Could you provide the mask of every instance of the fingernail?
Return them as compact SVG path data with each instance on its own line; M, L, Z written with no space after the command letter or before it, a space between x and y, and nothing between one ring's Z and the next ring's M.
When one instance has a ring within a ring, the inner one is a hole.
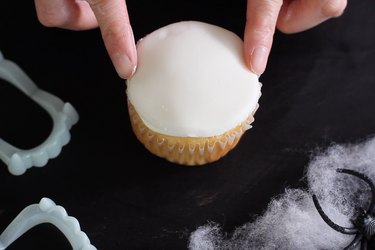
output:
M263 46L259 46L254 48L251 54L250 65L252 71L259 76L264 72L266 67L268 55L269 52L267 48Z
M123 54L116 54L113 59L114 65L116 69L116 70L120 77L126 79L132 76L134 73L136 69L136 65L132 62L128 56Z
M295 2L291 2L286 9L285 16L284 14L283 20L284 22L288 22L291 19L293 10L293 4L295 4Z
M323 3L321 11L324 17L330 18L334 17L338 17L342 14L344 10L346 5L343 5L343 1L341 0L327 0L323 2Z

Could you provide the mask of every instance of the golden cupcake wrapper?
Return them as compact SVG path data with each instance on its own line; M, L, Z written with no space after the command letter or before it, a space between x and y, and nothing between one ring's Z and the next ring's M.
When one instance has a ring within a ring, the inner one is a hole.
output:
M243 122L241 124L219 136L205 137L177 137L158 133L150 129L145 125L132 104L128 100L128 106L131 124L134 132L139 141L143 143L146 148L152 153L174 163L193 166L194 165L201 165L215 161L219 159L225 155L236 146L244 132L252 127L250 124L255 120L253 116L259 106L258 104L253 113Z

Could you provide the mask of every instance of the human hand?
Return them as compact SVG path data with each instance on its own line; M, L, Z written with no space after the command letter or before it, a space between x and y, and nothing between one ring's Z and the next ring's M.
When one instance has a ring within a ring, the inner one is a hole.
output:
M124 0L39 0L35 0L35 4L38 18L41 23L48 27L57 27L75 30L82 30L94 28L99 26L106 48L118 74L123 78L128 78L134 73L137 63L137 56L133 32L129 20L126 4Z
M261 0L247 0L247 19L244 37L244 46L245 60L248 67L256 74L261 75L265 70L273 39L273 35L276 27L281 31L285 33L296 33L313 27L331 18L340 16L343 12L348 0Z

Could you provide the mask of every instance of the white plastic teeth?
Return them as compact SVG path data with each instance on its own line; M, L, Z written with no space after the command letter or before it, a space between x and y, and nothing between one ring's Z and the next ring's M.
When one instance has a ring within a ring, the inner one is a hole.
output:
M0 158L8 167L9 172L14 175L20 175L33 166L37 167L41 167L45 166L49 159L57 157L61 151L63 146L67 144L70 140L70 129L74 124L78 122L79 117L77 112L70 103L65 103L57 97L49 93L38 88L34 82L26 75L18 65L11 61L4 59L0 51L0 77L12 84L19 89L48 112L53 121L53 128L48 138L40 145L34 148L26 150L22 150L8 143L0 138Z
M50 223L57 227L66 237L74 250L96 250L96 248L91 244L89 239L85 233L81 231L79 223L77 219L68 215L65 209L61 206L57 206L53 201L48 198L42 198L39 204L33 204L23 209L20 213L9 225L0 236L0 250L6 249L10 245L17 239L30 229L42 223Z

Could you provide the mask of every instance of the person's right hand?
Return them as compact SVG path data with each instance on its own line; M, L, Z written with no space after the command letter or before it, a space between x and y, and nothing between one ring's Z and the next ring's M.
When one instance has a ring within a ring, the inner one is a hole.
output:
M126 4L125 0L39 0L35 0L35 4L38 18L41 23L48 27L57 27L75 30L80 30L91 29L99 26L106 48L119 76L123 78L128 78L134 73L137 63L137 55L133 33L129 20Z

